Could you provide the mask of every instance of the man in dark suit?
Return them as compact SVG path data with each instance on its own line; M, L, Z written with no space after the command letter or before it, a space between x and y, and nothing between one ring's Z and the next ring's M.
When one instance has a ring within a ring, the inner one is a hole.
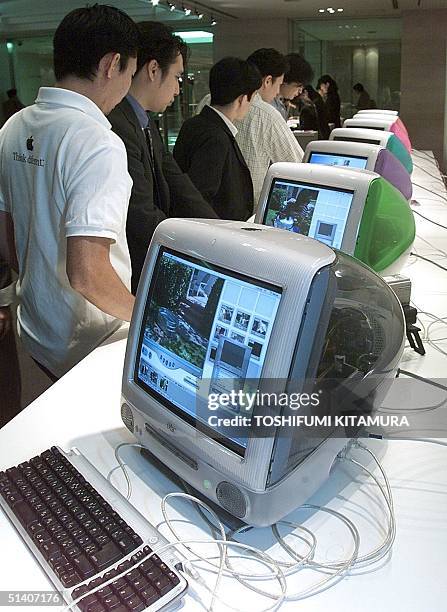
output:
M133 181L126 226L127 237L132 266L132 291L135 295L150 240L158 223L169 217L184 217L217 218L215 211L204 199L188 177L178 166L171 154L165 150L157 128L148 116L146 111L163 112L179 93L179 80L183 73L183 64L186 53L186 46L182 39L174 35L171 29L159 22L143 22L138 25L141 38L136 72L128 95L114 109L108 116L114 132L120 136L126 147L128 159L128 169Z
M188 174L195 185L221 218L239 220L247 220L252 213L254 205L253 196L253 186L249 169L235 139L237 131L234 122L243 119L249 110L251 99L262 83L261 75L256 67L248 62L234 57L229 57L221 60L212 67L209 80L211 96L210 106L205 106L199 114L185 121L180 131L174 150L174 156L180 167Z

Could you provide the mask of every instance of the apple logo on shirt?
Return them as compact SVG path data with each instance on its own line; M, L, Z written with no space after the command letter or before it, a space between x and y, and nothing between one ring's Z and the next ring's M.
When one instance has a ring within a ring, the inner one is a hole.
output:
M32 151L33 151L33 138L32 136L28 138L26 142L27 150Z

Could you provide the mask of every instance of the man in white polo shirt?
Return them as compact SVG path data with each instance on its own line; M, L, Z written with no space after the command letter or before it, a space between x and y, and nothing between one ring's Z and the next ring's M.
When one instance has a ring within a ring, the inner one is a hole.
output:
M138 31L133 21L123 12L111 7L96 5L74 10L63 19L54 36L54 64L57 83L54 88L41 88L35 104L14 115L0 131L0 252L18 271L17 293L19 297L18 319L23 343L32 356L54 379L61 376L120 326L122 320L130 320L134 301L130 291L130 263L125 232L126 217L132 182L127 171L127 158L123 143L111 130L106 116L128 91L136 66Z

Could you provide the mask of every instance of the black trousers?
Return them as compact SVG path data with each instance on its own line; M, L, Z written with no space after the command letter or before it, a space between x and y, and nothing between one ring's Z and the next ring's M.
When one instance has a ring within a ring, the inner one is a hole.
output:
M15 338L12 326L10 330L0 341L0 427L2 427L18 414L21 410L21 382L20 371Z

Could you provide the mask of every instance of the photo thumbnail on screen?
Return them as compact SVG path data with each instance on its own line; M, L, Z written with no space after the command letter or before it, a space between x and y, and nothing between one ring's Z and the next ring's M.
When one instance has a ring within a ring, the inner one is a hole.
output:
M271 226L290 231L304 235L308 235L315 206L318 198L319 190L282 181L275 181L269 200L266 220L265 224Z
M138 358L135 367L134 381L145 391L154 396L169 409L193 424L201 422L206 425L209 411L207 407L209 394L250 389L260 378L282 293L281 288L170 250L163 247L160 251L153 271L140 332ZM235 435L231 443L243 448L246 442L245 438ZM228 408L221 408L227 417Z

